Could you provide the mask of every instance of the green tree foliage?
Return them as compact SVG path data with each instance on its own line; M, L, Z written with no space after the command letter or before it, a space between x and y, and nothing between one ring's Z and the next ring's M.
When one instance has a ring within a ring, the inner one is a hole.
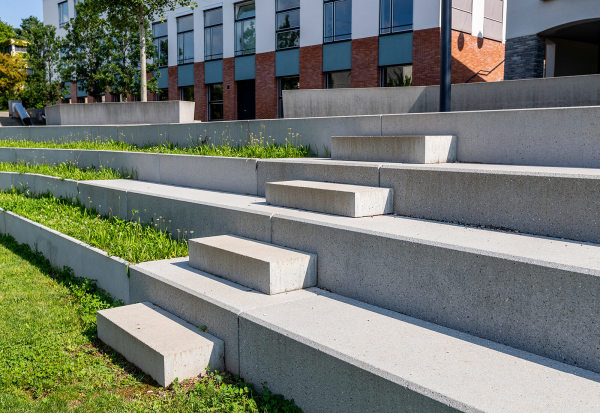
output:
M133 16L132 23L136 23L138 27L137 31L139 38L139 54L140 96L142 101L146 101L147 97L148 83L146 74L148 69L146 62L148 57L147 38L142 34L147 32L150 28L151 20L164 17L165 10L173 10L177 7L189 6L194 7L197 3L193 0L92 0L104 5L106 11L117 10L122 10L121 18L124 20L129 16Z
M24 57L20 55L12 56L6 53L0 53L0 107L6 108L9 99L17 99L20 97L26 77L26 62Z
M30 108L37 107L43 107L47 105L54 104L61 98L62 93L58 74L59 54L60 43L56 35L56 27L49 25L45 25L35 17L31 16L23 20L21 26L21 34L28 43L27 54L27 60L29 72L23 92L22 98L25 106Z
M17 36L16 30L10 25L4 22L0 19L0 44L1 44L7 40L12 38L16 38Z

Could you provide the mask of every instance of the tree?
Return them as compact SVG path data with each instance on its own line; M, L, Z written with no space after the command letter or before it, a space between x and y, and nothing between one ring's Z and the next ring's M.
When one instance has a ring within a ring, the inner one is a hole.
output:
M146 37L144 34L150 28L151 20L157 17L164 18L164 12L167 10L173 10L177 7L189 6L194 7L197 3L193 0L95 0L105 5L105 10L109 11L113 9L118 9L123 11L122 18L130 16L135 16L135 21L138 27L139 43L140 88L140 97L142 101L147 101L147 46Z
M86 90L89 95L93 96L95 100L100 100L102 95L110 84L110 77L108 69L109 48L112 40L107 26L107 22L103 15L104 10L100 2L90 0L77 4L77 15L65 25L66 34L61 47L63 57L60 60L60 70L62 78L65 82L76 80L79 87Z
M2 43L9 39L17 37L16 30L10 25L6 23L4 23L0 18L0 43Z
M26 62L23 56L20 55L12 56L6 53L0 53L0 107L6 107L9 99L17 99L22 91L26 76Z
M26 107L43 107L57 102L62 96L59 78L57 73L59 61L59 54L60 44L56 35L56 27L49 25L45 25L35 17L31 16L23 20L21 26L21 34L28 43L27 52L27 61L29 72L23 93L23 100Z

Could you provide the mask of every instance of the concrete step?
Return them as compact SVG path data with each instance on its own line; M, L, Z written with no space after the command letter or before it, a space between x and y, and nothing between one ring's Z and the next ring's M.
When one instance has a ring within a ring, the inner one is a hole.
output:
M232 233L318 255L318 286L342 295L567 363L600 372L600 324L593 321L600 316L600 245L450 224L389 215L360 218L338 216L266 205L263 198L132 181L111 181L85 184L95 190L88 193L92 199L102 199L102 206L117 211L121 202L124 211L138 210L142 221L160 217L173 222L168 229L192 230L197 238Z
M413 135L411 136L335 136L331 138L331 158L338 160L371 161L410 163L420 163L424 164L454 162L456 161L456 137L449 135Z
M316 255L242 237L231 235L215 236L188 240L190 263L192 267L221 277L267 294L276 294L315 286L317 281Z
M224 370L224 344L222 340L204 332L187 322L148 302L144 302L121 307L98 311L97 316L98 338L153 378L162 386L169 386L176 377L181 380L196 377L204 373L208 365L212 369Z
M384 188L312 181L295 180L293 181L267 182L265 189L266 200L268 204L352 217L361 217L388 214L393 211L393 190Z
M398 405L405 411L488 411L493 412L550 411L593 411L600 402L600 375L578 368L344 297L316 288L269 296L261 294L191 268L185 258L144 263L131 267L132 290L136 300L151 300L196 324L202 323L225 339L227 360L226 367L254 385L265 383L273 391L294 399L305 412L398 411Z

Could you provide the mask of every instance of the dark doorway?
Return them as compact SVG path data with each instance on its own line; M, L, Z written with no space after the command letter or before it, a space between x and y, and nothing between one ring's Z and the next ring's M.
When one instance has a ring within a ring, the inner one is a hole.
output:
M243 81L237 81L237 99L238 119L241 120L255 119L255 80L245 80Z

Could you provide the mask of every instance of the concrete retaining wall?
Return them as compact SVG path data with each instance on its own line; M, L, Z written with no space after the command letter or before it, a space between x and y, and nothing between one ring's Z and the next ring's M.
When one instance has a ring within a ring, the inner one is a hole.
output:
M112 257L100 250L71 237L67 236L42 225L5 210L0 209L1 228L3 232L12 236L20 243L29 245L32 250L38 251L44 255L54 267L61 268L65 266L71 268L76 276L95 280L98 286L114 297L129 304L129 293L128 262L116 257Z
M600 105L600 75L583 76L563 77L494 82L485 82L466 84L457 84L452 86L452 110L459 111L492 110ZM439 86L427 86L425 87L368 88L322 90L305 90L283 91L284 111L286 118L387 114L439 112Z
M600 106L577 108L527 109L516 110L412 114L330 117L326 118L284 119L147 126L124 126L18 127L0 128L0 139L30 139L35 141L56 140L116 139L139 145L169 141L176 144L186 145L197 143L201 140L217 144L226 141L234 143L246 142L260 133L281 143L291 139L310 147L324 156L329 156L330 140L332 136L354 135L359 136L440 134L457 136L457 161L462 162L582 167L600 168Z
M104 125L137 124L180 123L194 122L194 113L195 103L184 101L166 101L162 102L130 102L108 103L76 104L67 105L63 104L53 105L46 108L47 125Z

